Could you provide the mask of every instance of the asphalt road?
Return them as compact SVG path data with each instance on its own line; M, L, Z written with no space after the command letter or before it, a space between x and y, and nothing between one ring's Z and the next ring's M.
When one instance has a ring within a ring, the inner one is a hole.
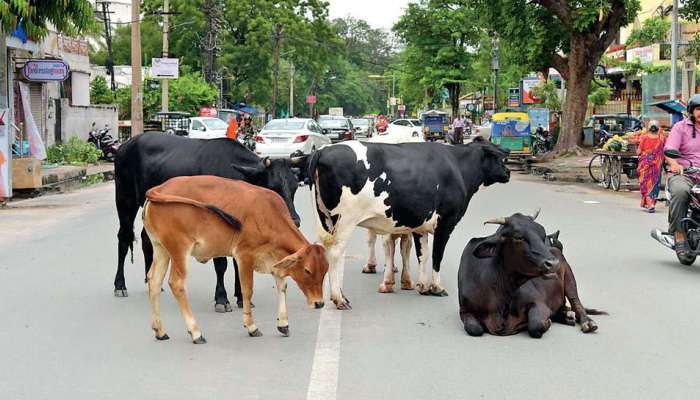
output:
M697 364L700 357L700 321L694 312L700 301L700 267L684 267L677 263L672 253L649 239L649 228L665 225L665 206L655 216L640 212L636 195L611 193L583 187L553 185L516 175L511 183L485 188L476 195L447 247L442 278L450 297L423 297L410 290L390 295L376 293L381 276L359 273L366 256L365 231L358 229L348 250L343 288L354 308L350 311L309 310L293 281L288 295L291 336L283 339L275 330L276 296L271 276L255 275L254 316L265 337L250 339L243 328L241 310L219 315L213 311L214 266L193 263L188 287L193 311L209 343L192 345L177 307L167 288L162 299L162 318L172 340L158 343L152 335L141 251L135 252L135 263L126 267L129 298L115 298L112 293L115 268L117 219L113 204L113 184L104 184L77 192L12 203L11 208L0 210L0 312L0 399L9 399L337 399L623 399L694 398L700 393ZM507 337L468 338L461 327L456 296L458 260L468 238L492 233L495 227L481 225L485 219L543 208L539 220L549 231L560 230L566 256L574 268L584 306L607 309L612 315L597 317L599 332L586 336L577 328L555 324L541 341L523 334ZM300 188L296 202L306 237L316 239L308 188ZM232 273L226 279L232 295ZM379 264L384 262L378 242ZM418 263L412 259L414 278Z

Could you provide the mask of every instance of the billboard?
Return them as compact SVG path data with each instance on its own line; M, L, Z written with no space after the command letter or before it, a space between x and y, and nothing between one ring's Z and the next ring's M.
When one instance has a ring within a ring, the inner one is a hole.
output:
M522 80L522 104L533 104L541 102L541 100L535 97L532 92L533 88L540 84L540 79L536 77L529 77L531 78L526 78Z
M518 88L509 88L508 91L508 106L511 107L519 107L520 105L520 89Z
M545 130L549 130L549 110L545 108L530 108L528 111L528 116L532 132L534 132L540 124Z

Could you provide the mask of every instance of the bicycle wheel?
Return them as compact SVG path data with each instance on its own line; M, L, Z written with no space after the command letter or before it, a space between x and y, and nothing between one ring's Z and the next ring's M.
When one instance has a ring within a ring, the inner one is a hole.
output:
M619 191L621 186L622 164L621 160L617 158L614 158L611 163L611 186L614 191Z
M610 188L611 184L612 164L612 159L608 156L602 156L603 159L602 164L602 184L606 189Z
M589 163L588 168L589 175L594 183L601 183L603 179L603 157L599 154L595 154L591 159Z

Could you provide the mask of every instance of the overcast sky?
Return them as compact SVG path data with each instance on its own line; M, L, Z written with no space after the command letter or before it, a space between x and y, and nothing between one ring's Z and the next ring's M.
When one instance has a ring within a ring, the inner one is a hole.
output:
M372 27L390 29L403 13L408 3L415 2L414 0L329 0L330 6L330 19L341 18L350 15L359 19L363 19L369 23Z
M329 0L330 6L330 19L341 18L350 15L358 19L363 19L369 23L372 27L390 29L403 13L408 3L416 1L414 0ZM114 21L123 22L130 20L130 8L128 0L119 0L112 3L110 9L115 13L112 17Z

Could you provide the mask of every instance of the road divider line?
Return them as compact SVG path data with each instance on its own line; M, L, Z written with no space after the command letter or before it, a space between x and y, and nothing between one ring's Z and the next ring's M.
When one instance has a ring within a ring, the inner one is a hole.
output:
M343 311L335 309L334 304L330 301L321 311L312 367L307 394L307 400L336 400L337 395L339 368L340 346L342 314L349 311ZM338 271L339 286L342 287L343 281L343 268Z

